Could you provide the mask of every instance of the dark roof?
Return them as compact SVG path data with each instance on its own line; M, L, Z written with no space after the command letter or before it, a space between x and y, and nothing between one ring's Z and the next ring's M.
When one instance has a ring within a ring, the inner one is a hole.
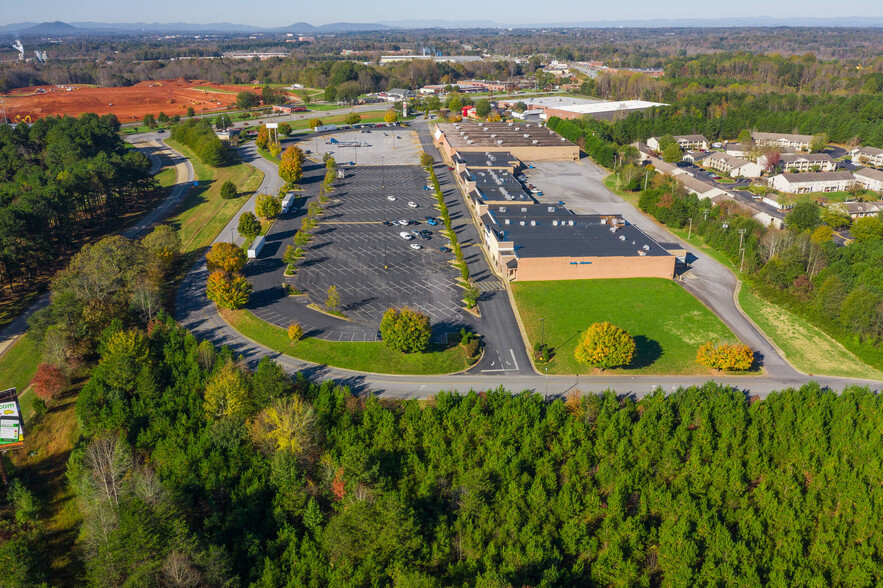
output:
M514 162L519 163L517 158L507 151L500 151L496 152L459 152L455 154L453 158L455 162L467 165L473 167L510 167Z
M494 201L533 202L532 198L524 189L521 183L507 170L479 169L473 170L468 168L460 173L464 180L475 183L475 189L485 201Z
M520 258L564 257L617 257L666 256L670 255L664 248L636 227L629 224L619 215L574 215L562 207L548 206L538 203L524 212L520 206L506 207L506 212L500 212L498 206L488 210L488 228L496 232L500 239L513 242L516 256Z

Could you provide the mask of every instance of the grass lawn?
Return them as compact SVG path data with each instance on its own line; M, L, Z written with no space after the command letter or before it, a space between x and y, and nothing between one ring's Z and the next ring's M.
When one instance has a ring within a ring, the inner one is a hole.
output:
M541 336L540 318L544 318L545 342L553 348L553 357L549 365L549 373L562 374L591 373L592 369L578 363L572 355L582 331L594 322L608 321L628 331L636 339L636 357L631 367L610 370L618 374L701 374L710 372L695 362L698 347L708 341L735 341L736 337L712 312L674 281L659 278L635 278L629 279L574 280L513 283L512 290L532 347Z
M641 192L632 192L616 189L617 181L617 173L612 173L604 179L605 186L612 192L627 202L631 204L637 209Z
M361 123L369 123L384 122L384 117L386 110L359 112L361 118ZM343 124L348 114L341 114L322 118L321 120L323 125L334 124ZM288 122L293 130L309 129L311 120L317 120L314 118L312 119L304 119Z
M743 309L775 343L784 353L787 358L797 369L810 374L874 379L883 381L883 372L867 365L832 338L803 319L753 293L748 287L743 285L739 295L739 303Z
M465 355L460 345L444 346L433 346L429 352L420 354L403 354L389 349L381 342L331 342L309 337L295 343L291 342L285 330L260 320L247 310L232 311L221 309L221 316L243 335L278 352L314 363L352 370L388 374L409 374L420 375L453 373L466 368Z
M175 185L177 180L175 168L168 167L163 169L153 177L159 182L159 183L162 188L169 188Z
M27 429L24 449L7 453L17 471L16 475L27 481L27 485L36 495L39 505L40 527L43 533L37 554L47 575L48 585L57 586L73 586L83 579L83 563L76 542L80 529L81 521L79 506L72 488L65 476L67 462L79 435L78 421L74 409L79 388L74 386L49 404L48 412L38 424Z
M33 377L41 357L40 345L26 332L16 343L12 345L0 359L0 380L3 384L3 388L16 387L20 395L25 390ZM23 406L23 410L26 414L30 411ZM25 404L25 399L21 399L21 403Z
M240 164L219 168L213 168L202 164L189 148L170 139L166 142L190 160L200 185L191 189L174 216L167 221L176 228L182 241L182 252L186 254L200 250L210 244L252 193L259 187L263 179L263 172L245 164ZM241 195L235 199L225 200L220 197L220 187L227 180L232 181L237 187Z

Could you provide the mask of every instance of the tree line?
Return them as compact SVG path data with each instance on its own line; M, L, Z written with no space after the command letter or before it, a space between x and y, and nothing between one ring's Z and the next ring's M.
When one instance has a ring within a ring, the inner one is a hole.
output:
M115 117L88 114L78 117L48 117L37 121L32 125L0 126L0 279L12 287L15 280L32 279L50 270L59 258L71 253L83 239L118 227L120 216L141 205L144 197L156 190L156 183L150 175L150 161L140 151L127 149L119 134L119 123Z
M83 518L78 555L85 560L84 585L169 584L176 578L219 586L348 585L603 585L792 584L873 586L883 580L877 563L883 550L879 495L883 472L876 450L883 428L883 399L863 388L849 387L839 395L813 384L772 394L763 402L714 383L636 399L608 393L544 401L541 395L500 390L439 394L424 401L357 396L332 382L314 383L299 375L292 381L269 357L249 367L229 350L198 339L165 317L146 330L115 325L101 333L100 358L76 404L83 435L67 467ZM9 540L0 538L0 558L11 549ZM23 556L29 547L24 538L16 547ZM20 556L19 567L34 559Z
M191 149L203 163L215 167L219 167L230 163L233 159L233 155L228 147L214 132L211 121L207 119L189 119L173 126L171 132L171 138L182 143Z

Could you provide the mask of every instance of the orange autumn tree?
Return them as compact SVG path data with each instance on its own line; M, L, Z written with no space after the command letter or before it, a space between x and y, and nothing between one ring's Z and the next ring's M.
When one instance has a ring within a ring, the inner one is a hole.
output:
M279 175L286 182L294 184L301 180L303 172L303 163L305 157L301 149L295 146L290 146L283 152L279 166Z
M593 324L586 329L576 347L574 353L576 360L585 365L603 368L609 368L628 365L632 362L636 348L634 340L628 332L606 321Z
M207 263L210 270L219 270L230 274L240 272L245 265L247 260L245 252L239 247L234 244L225 242L219 242L214 244L209 252L206 256Z
M708 342L699 347L697 354L696 361L700 364L709 368L724 370L749 370L753 362L753 354L751 349L746 345L740 343Z

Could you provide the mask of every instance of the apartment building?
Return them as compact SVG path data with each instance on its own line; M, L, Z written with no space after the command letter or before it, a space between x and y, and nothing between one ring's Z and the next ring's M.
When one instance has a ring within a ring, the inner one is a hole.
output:
M742 177L753 178L760 177L763 168L759 164L752 162L720 152L715 152L703 159L703 165L716 170L733 177Z

